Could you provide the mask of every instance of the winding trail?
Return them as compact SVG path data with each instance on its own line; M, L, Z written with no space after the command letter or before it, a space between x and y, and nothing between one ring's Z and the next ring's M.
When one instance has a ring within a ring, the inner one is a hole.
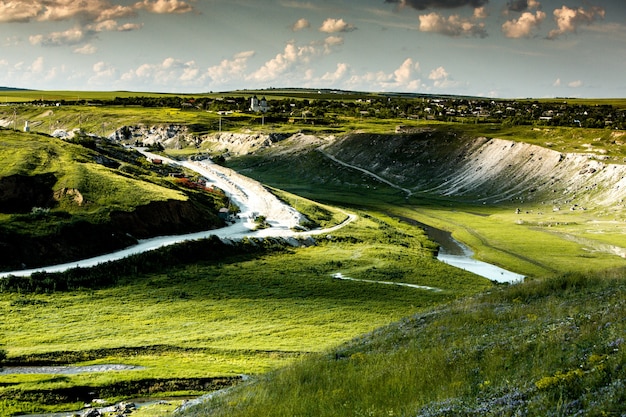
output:
M326 157L336 163L341 165L361 172L387 185L391 187L402 191L407 194L407 198L408 197L412 196L413 192L410 190L393 183L386 179L370 171L360 167L352 165L340 160L324 151L318 148L317 151L321 153Z

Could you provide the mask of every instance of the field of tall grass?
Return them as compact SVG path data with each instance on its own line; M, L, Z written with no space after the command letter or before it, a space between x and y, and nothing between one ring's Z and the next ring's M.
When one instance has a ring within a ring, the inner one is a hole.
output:
M405 318L322 354L306 357L291 366L265 375L185 412L184 416L370 416L510 416L621 415L626 412L624 322L623 318L626 283L624 269L594 274L567 274L514 286L495 288L476 296L454 301Z

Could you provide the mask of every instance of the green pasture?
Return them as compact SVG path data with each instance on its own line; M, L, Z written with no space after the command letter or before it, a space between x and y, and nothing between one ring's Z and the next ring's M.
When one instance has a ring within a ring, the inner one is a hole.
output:
M515 416L622 415L626 410L624 383L626 358L623 335L625 330L623 312L626 285L623 268L605 273L564 275L514 286L497 288L479 295L452 302L423 313L418 313L324 353L307 357L292 365L266 375L183 413L184 417L217 416L376 416Z
M89 212L103 208L127 210L151 201L172 199L181 200L187 199L184 194L169 187L160 179L152 178L152 182L144 180L152 176L148 170L143 170L144 178L137 178L105 167L97 162L97 153L85 147L43 135L18 133L7 130L0 130L0 157L3 162L0 166L0 177L7 177L13 175L22 175L27 176L50 173L54 174L57 180L52 189L77 189L83 196L85 201L82 205L63 200L59 210L74 212ZM138 167L135 171L142 171Z
M10 360L25 362L44 355L61 362L65 359L82 364L119 363L146 367L142 370L61 377L12 375L0 377L0 404L8 404L6 413L71 408L73 404L46 405L29 398L29 393L83 385L107 387L115 382L154 379L257 375L282 367L305 355L326 351L357 336L418 311L490 288L492 284L487 280L435 261L432 257L432 248L421 230L381 215L360 213L360 220L321 240L318 246L246 258L236 257L215 261L173 266L160 272L129 277L114 288L47 294L0 293L0 312L5 319L0 326ZM338 272L353 278L403 282L435 287L438 291L333 279L331 275ZM17 393L32 400L14 403L9 399ZM81 351L88 359L79 361Z

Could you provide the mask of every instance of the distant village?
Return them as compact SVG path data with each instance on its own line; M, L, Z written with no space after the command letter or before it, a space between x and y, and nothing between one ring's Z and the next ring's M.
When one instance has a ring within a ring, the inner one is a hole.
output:
M564 98L549 100L535 100L531 99L517 100L491 99L475 97L440 96L394 93L384 93L374 94L321 90L316 93L308 91L292 98L280 98L238 95L218 97L202 96L194 98L173 96L145 97L117 97L113 100L99 101L57 102L35 101L30 104L47 106L74 105L105 105L180 108L186 110L207 111L225 115L236 113L246 113L261 114L269 120L275 122L303 122L322 125L336 123L343 117L391 119L426 120L468 123L499 123L507 125L536 125L615 129L626 130L626 109L607 104L587 104L582 100Z
M401 94L380 95L376 99L364 94L362 99L356 94L351 94L346 97L338 91L334 94L319 91L320 98L286 99L275 99L263 97L243 97L201 98L185 100L169 104L227 114L235 112L263 113L272 118L287 121L297 119L319 124L330 124L342 116L365 118L429 120L471 123L501 123L509 125L533 125L562 126L591 128L626 129L626 109L621 109L611 105L581 104L574 100L563 98L552 101L544 100L511 100L472 98L464 98L453 96L438 97L434 96L408 97ZM127 101L139 102L143 105L151 105L139 97L127 99L116 99L119 105ZM154 104L161 99L145 99Z

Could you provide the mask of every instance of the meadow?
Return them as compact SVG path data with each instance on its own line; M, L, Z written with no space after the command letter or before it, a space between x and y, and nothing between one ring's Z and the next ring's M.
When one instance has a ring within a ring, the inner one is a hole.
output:
M156 387L146 393L137 388L139 381L233 377L243 374L258 375L291 363L304 355L323 351L390 322L441 303L481 291L493 285L487 280L442 264L432 259L432 248L420 230L379 214L360 213L362 219L313 247L273 251L247 256L232 255L213 261L194 259L188 263L163 267L162 271L128 276L111 287L76 290L71 292L31 293L9 292L0 294L0 310L7 319L0 326L11 363L60 363L87 364L120 363L145 367L141 370L58 377L47 375L14 375L1 377L0 401L6 414L77 408L81 403L51 400L66 388L88 386L110 400L136 395L168 396ZM442 291L431 291L395 286L335 280L331 275L338 272L356 278L393 280L435 287ZM125 381L139 392L118 393L111 387ZM194 394L195 390L184 390L172 394Z
M349 211L360 219L331 235L317 238L317 246L293 248L282 244L247 242L255 250L237 250L201 255L185 248L158 251L106 266L106 270L127 271L111 280L91 281L91 271L76 271L72 289L38 285L10 286L0 293L0 341L8 353L7 364L95 364L118 363L139 366L138 370L71 375L0 375L0 415L80 409L91 391L110 402L137 397L192 396L234 384L238 387L186 415L418 415L513 415L524 408L532 415L567 415L584 408L599 414L604 409L623 412L623 326L624 260L598 245L624 246L624 230L618 213L557 213L548 221L534 212L518 217L511 207L486 206L434 196L405 194L368 176L332 162L318 151L281 158L262 153L228 159L227 165L268 185L282 199L306 214L314 226L330 227L343 221ZM64 106L52 108L18 107L19 120L31 120L34 131L80 128L106 135L121 125L172 123L194 125L198 134L218 131L219 114L184 109L93 106ZM603 148L615 163L625 156L610 130L494 126L490 124L444 124L462 134L514 139L567 152L586 149L585 144ZM525 285L502 286L434 260L437 247L412 220L447 230L474 249L477 257L531 277ZM306 126L305 133L338 134L355 130L392 134L397 124L427 130L442 123L353 117L344 117L337 126ZM296 132L304 129L298 124L263 124L257 115L235 114L225 126L240 132ZM58 161L33 148L22 155L23 165L3 166L3 175L54 166L55 171L70 165L68 161ZM151 184L139 194L183 198L150 172L132 168ZM434 290L333 279L335 273L357 279L417 284ZM65 182L76 185L92 176L67 170ZM117 93L81 93L77 100L105 99ZM102 175L93 188L106 189L107 181L131 181ZM47 99L72 100L72 92L51 92ZM171 412L168 407L139 411L145 417ZM121 202L135 199L119 184ZM82 151L71 154L71 160L90 160ZM1 109L0 119L11 119L12 108ZM193 148L175 151L182 156L205 150ZM44 149L54 149L66 142L50 141ZM38 92L15 92L27 99ZM36 277L50 284L57 277ZM252 378L242 383L241 374Z

